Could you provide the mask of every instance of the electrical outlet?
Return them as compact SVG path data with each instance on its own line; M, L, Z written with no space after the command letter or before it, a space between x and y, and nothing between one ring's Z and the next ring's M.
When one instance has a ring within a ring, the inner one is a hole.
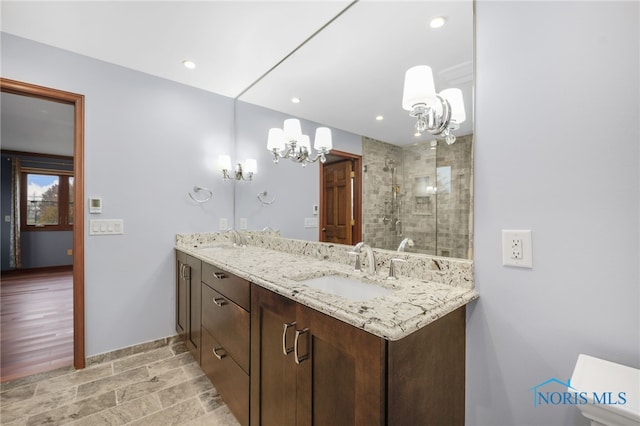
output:
M248 228L248 222L247 218L240 218L239 222L239 226L240 230L247 230Z
M519 260L523 258L522 251L522 243L523 245L522 239L518 238L510 240L511 248L511 253L510 257L513 259Z
M532 249L531 230L502 230L502 262L504 266L510 266L526 268L532 268Z
M219 221L219 229L222 231L226 230L229 228L227 218L220 218Z

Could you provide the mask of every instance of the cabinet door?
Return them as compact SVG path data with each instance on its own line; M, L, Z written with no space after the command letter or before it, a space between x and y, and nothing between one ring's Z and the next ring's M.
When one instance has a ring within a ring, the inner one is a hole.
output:
M187 264L190 270L189 279L187 283L188 291L187 341L187 345L197 362L200 363L201 330L200 331L201 323L201 261L191 256L187 256Z
M187 296L188 292L187 285L187 273L186 254L178 251L176 253L176 296L175 294L176 302L176 316L175 320L176 326L176 331L183 340L186 340L187 320L187 311L188 307Z
M293 352L294 324L285 331L285 325L295 322L295 309L296 303L261 287L254 285L251 290L251 425L274 426L296 425L296 366L293 359ZM287 350L283 352L283 344Z
M383 425L385 420L385 340L315 310L297 304L297 318L294 356L297 362L297 425Z

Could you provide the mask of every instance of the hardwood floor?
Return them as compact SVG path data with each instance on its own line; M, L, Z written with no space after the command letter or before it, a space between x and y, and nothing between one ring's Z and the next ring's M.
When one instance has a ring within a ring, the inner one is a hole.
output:
M73 364L73 279L71 267L67 270L45 271L28 271L3 275L0 290L0 381L3 382Z

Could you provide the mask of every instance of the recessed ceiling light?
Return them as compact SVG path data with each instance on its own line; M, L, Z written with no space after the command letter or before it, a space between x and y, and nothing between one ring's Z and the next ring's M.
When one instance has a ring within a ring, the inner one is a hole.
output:
M184 60L183 62L182 60L183 65L188 69L195 69L196 67L195 63L192 61L188 60Z
M291 102L295 104L297 104L301 102L300 98L296 97L292 97L294 98L291 98Z
M381 121L385 118L381 115L377 115L375 119L378 121Z
M436 28L440 28L445 25L446 21L446 18L442 16L440 16L433 18L430 22L430 27L435 29Z

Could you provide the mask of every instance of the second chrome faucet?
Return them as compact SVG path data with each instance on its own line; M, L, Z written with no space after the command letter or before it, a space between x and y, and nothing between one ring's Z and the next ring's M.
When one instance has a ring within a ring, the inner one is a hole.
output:
M367 257L367 273L372 274L376 274L376 262L374 253L371 247L367 244L363 242L358 242L354 247L353 251L349 253L356 255L355 256L355 270L360 271L361 269L360 254L363 249Z

